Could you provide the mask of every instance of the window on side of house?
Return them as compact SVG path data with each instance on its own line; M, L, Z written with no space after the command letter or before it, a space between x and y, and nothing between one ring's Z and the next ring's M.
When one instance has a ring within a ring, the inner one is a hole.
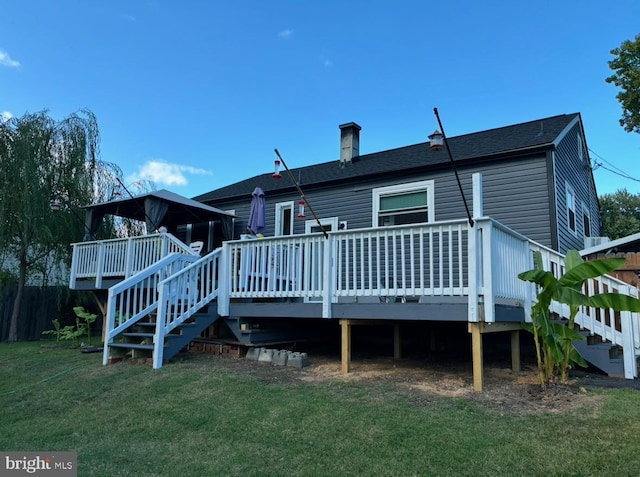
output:
M585 159L584 158L583 141L580 133L578 133L577 136L577 140L578 156L581 162Z
M278 203L276 204L275 223L275 236L292 235L293 233L293 218L294 202L292 201Z
M572 187L566 182L566 198L567 216L567 220L568 228L572 233L576 234L576 204L575 193Z
M390 186L373 189L373 206L372 223L373 227L399 225L415 223L431 222L435 220L434 207L434 180L416 182Z
M584 237L590 237L591 235L591 228L590 213L589 209L585 203L582 204L583 225L583 229Z

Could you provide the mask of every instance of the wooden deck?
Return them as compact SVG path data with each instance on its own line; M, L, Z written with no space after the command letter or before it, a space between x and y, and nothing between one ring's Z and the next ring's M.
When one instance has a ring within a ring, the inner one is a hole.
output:
M150 312L157 313L159 324L154 342L161 343L165 333L179 326L206 304L215 302L220 317L290 318L295 319L318 318L339 320L350 325L359 321L393 320L456 321L468 322L474 348L481 347L480 334L496 330L511 331L530 318L530 309L535 296L535 286L517 279L520 272L533 268L533 251L542 253L544 268L560 275L563 271L564 256L532 241L488 217L476 218L473 228L464 220L331 232L326 239L322 233L225 242L221 248L202 258L196 257L187 246L166 233L117 241L88 242L74 245L70 288L103 289L111 281L124 280L109 289L109 303L107 309L107 341ZM634 314L584 308L575 320L580 326L625 349L625 377L632 378L637 375L635 363L640 344L640 316ZM589 290L606 290L638 296L638 290L610 277L601 277L589 284ZM555 311L562 317L568 316L568 309L557 304ZM162 366L161 351L154 354L154 367Z

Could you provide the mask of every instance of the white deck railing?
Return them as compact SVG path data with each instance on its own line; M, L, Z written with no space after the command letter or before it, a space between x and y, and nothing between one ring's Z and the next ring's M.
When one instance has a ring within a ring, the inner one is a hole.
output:
M197 311L201 306L218 297L218 313L227 317L231 298L303 298L307 301L322 303L322 317L332 318L332 305L342 297L468 297L468 321L495 322L495 304L501 300L524 309L526 320L530 320L530 307L536 292L535 286L516 279L519 273L533 268L533 251L541 251L545 269L561 276L565 256L532 241L490 218L476 218L473 228L464 220L331 232L326 239L322 233L225 242L222 249L188 267L183 263L172 272L179 272L163 281L161 300L157 286L169 273L160 277L157 270L146 268L173 253L189 256L188 261L197 259L192 250L169 234L74 244L71 283L73 289L77 279L91 278L99 289L104 278L128 278L135 274L136 283L126 280L110 290L108 333L115 333L162 302L158 327L165 334ZM576 320L578 324L624 349L625 375L636 374L633 361L640 346L640 314L620 313L583 307ZM639 290L609 276L589 281L585 290L588 294L610 291L638 297ZM554 304L554 311L568 318L568 307ZM174 296L182 297L178 306L171 301Z
M105 326L105 349L103 357L103 364L107 364L108 356L108 345L117 335L154 311L158 308L159 296L158 285L166 278L174 274L196 260L196 256L177 253L172 253L131 277L109 288Z
M171 253L180 253L188 255L194 255L190 248L172 235L167 233L156 234L136 237L76 243L72 244L73 250L70 280L70 288L75 289L78 279L90 279L95 281L95 288L102 288L102 281L106 278L128 278L134 274L148 267Z
M157 369L162 366L164 337L196 313L204 306L210 303L218 297L218 288L220 268L220 258L222 254L222 249L218 249L199 260L177 271L160 283L156 326L154 340L153 367Z
M640 313L624 312L617 312L611 309L602 309L582 306L575 320L577 324L591 333L599 336L615 345L621 346L623 350L625 377L631 379L637 376L636 357L640 348ZM640 298L639 290L609 275L605 275L587 281L583 291L587 296L599 293L619 293ZM550 271L558 278L565 273L564 256L555 251L531 241L529 243L531 253L538 250L541 254L544 270ZM552 302L552 311L565 318L569 318L569 307L556 302ZM535 291L534 285L530 284L532 295Z
M462 296L468 294L466 270L468 255L466 249L469 231L465 221L453 221L434 224L414 225L336 232L332 234L333 240L332 253L335 258L334 287L334 296Z

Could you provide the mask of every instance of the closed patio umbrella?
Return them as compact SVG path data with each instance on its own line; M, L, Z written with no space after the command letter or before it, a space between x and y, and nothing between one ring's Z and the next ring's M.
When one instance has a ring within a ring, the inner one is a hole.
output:
M252 197L250 213L247 228L254 235L263 233L266 229L265 218L265 211L266 207L265 203L264 192L260 187L256 187L252 193Z

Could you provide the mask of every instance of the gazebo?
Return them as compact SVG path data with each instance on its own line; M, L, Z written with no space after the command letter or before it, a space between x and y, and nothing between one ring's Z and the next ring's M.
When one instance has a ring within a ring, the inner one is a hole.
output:
M220 220L223 240L228 240L233 238L232 218L236 217L232 214L166 190L162 189L149 192L126 199L119 199L91 205L84 207L86 212L85 217L86 234L84 240L90 241L95 239L95 235L100 226L105 215L111 215L143 221L146 223L147 231L150 233L164 227L170 232L175 232L180 225L199 223Z

